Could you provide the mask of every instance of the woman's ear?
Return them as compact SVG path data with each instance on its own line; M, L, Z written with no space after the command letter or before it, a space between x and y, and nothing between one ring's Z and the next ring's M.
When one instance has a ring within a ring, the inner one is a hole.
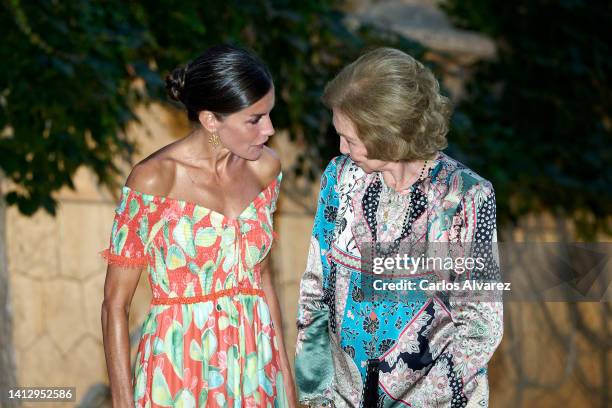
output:
M199 121L204 128L210 133L214 133L219 129L220 121L213 112L204 110L198 114Z

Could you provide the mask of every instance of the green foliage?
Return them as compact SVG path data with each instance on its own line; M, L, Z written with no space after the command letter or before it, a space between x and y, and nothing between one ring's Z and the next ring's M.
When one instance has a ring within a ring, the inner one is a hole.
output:
M450 137L452 153L492 180L495 186L501 221L514 220L527 212L550 211L558 215L574 217L582 237L592 239L599 230L611 234L607 221L612 205L611 137L612 100L610 96L612 65L610 26L612 13L609 1L548 0L528 1L493 2L486 0L447 0L443 8L456 24L491 36L497 42L498 54L497 60L478 64L468 88L468 96L457 107Z
M233 0L197 2L153 1L146 2L41 0L30 2L11 0L3 3L0 15L3 43L0 55L5 64L0 74L0 168L17 188L6 193L7 204L16 205L23 214L31 214L41 207L53 214L57 205L51 194L63 186L73 187L72 179L79 166L91 168L103 184L114 186L119 171L111 161L117 157L129 162L136 145L125 136L126 124L136 119L134 109L138 104L156 101L169 102L165 95L163 79L168 72L198 55L209 46L224 42L245 46L257 52L270 67L275 80L278 97L273 119L277 129L288 129L293 138L303 140L308 147L305 156L313 160L301 160L296 171L313 177L324 161L337 151L337 138L329 133L329 115L319 100L324 84L345 64L369 46L391 44L420 56L422 48L388 33L367 28L352 32L342 24L343 14L333 8L338 1ZM144 87L137 86L137 79L143 79Z
M94 171L103 183L111 183L118 170L111 162L114 157L122 157L127 160L135 149L121 133L128 122L135 119L132 109L143 97L132 85L136 76L153 76L149 68L147 50L153 46L153 40L137 15L118 1L107 2L104 7L86 1L80 2L39 1L21 3L14 0L4 3L0 19L3 41L0 57L5 62L0 74L0 127L3 131L0 141L1 170L18 187L6 194L7 204L17 204L22 213L31 214L41 207L54 214L56 203L50 194L65 185L72 187L72 177L79 166L86 165Z

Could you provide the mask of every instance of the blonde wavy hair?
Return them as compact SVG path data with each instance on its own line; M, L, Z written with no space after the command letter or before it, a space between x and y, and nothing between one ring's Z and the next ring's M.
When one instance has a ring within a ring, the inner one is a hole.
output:
M378 48L363 55L347 66L326 86L323 97L323 103L329 108L338 110L352 121L360 139L366 147L368 158L386 161L406 161L430 159L438 151L447 147L447 134L452 110L450 100L441 94L438 82L430 70L411 56L399 50L391 48Z

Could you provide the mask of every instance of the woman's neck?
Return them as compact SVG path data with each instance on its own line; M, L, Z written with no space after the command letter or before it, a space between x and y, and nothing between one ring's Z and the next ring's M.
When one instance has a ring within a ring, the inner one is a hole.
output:
M185 152L184 159L195 166L206 169L217 174L224 173L230 164L235 159L235 155L228 149L221 144L219 144L215 147L210 141L211 134L203 128L200 128L195 130L185 138L184 151Z
M429 169L431 168L433 160L429 159L426 164L424 160L416 160L408 162L404 161L386 163L380 170L382 176L385 184L397 192L407 192L413 184L421 177L425 177Z

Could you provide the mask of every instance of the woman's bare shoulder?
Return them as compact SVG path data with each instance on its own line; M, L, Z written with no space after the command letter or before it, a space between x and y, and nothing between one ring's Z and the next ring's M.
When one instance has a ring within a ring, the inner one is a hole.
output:
M177 165L184 143L184 138L168 144L157 150L135 165L126 181L126 185L132 189L144 193L159 196L166 196L172 189L174 185Z
M162 154L153 154L135 165L127 179L126 184L130 189L138 191L142 193L160 196L166 196L171 190L174 183L176 164L174 160L166 155Z

